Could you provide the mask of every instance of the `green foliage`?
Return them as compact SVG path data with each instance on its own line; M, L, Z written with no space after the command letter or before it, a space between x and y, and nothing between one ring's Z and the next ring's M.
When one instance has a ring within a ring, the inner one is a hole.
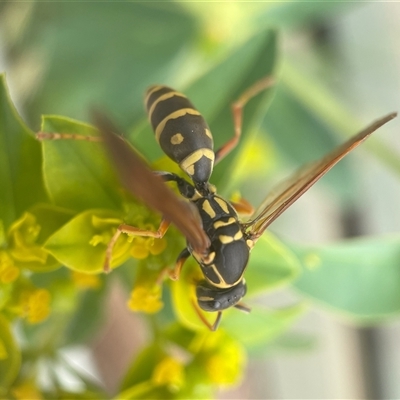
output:
M336 243L328 246L290 246L302 262L303 266L303 272L295 283L295 287L303 293L352 320L362 324L375 323L394 315L400 313L400 281L399 277L400 249L400 238L395 236L390 237L360 239Z
M119 218L109 210L104 210L96 209L83 212L71 220L60 229L53 234L45 243L45 248L64 265L76 271L91 273L95 272L100 273L103 269L106 248L108 243L111 239L113 231L122 223L122 218ZM119 261L119 264L127 258L127 248L125 239L124 243L118 243L118 247L114 249L115 262Z
M43 141L43 165L45 185L51 199L57 205L77 211L81 211L91 208L103 208L119 209L120 202L116 177L113 175L102 147L95 143L88 143L76 140L56 141ZM66 118L51 116L45 116L42 121L41 132L73 133L84 135L92 135L96 132L92 127ZM85 196L75 190L77 186L85 188Z
M17 376L19 371L21 360L20 352L11 331L10 322L0 314L0 393L4 395Z
M1 74L0 85L0 147L1 151L0 162L0 173L1 193L0 214L4 229L7 229L18 216L31 205L37 202L46 200L41 172L41 160L40 145L34 140L33 132L28 129L20 118L11 102L5 86L5 77ZM24 196L23 193L29 193L29 196Z
M278 62L278 29L265 29L265 20L288 28L344 8L337 4L304 7L300 3L257 5L259 12L249 13L247 24L255 28L232 48L219 44L201 30L200 20L188 11L195 6L178 3L152 4L123 2L112 4L54 2L29 6L23 35L8 46L20 54L11 58L16 62L33 47L44 52L41 78L32 97L26 96L24 105L28 119L37 120L40 113L60 113L84 120L88 107L98 103L116 117L126 129L127 139L157 168L176 172L177 166L163 156L142 111L141 96L146 86L157 81L177 86L188 95L209 123L218 148L233 135L230 105L244 90L263 77L271 75L276 78L276 86L255 97L245 109L242 140L236 150L216 167L211 180L225 197L233 196L235 190L257 182L257 194L268 192L263 180L275 167L278 152L300 164L317 156L310 153L308 143L313 143L313 152L324 153L332 148L340 132L355 133L355 123L329 93L287 61ZM103 274L107 247L121 222L143 229L156 229L161 218L128 194L120 186L101 144L94 140L44 140L40 144L15 111L5 86L4 74L0 82L0 396L14 399L33 398L106 398L105 394L64 359L59 350L67 345L87 343L104 322L104 310L111 278ZM211 398L217 388L238 384L246 365L246 354L262 354L272 349L309 347L310 340L287 332L295 321L308 309L305 301L274 310L257 304L256 296L292 286L302 297L340 312L353 322L374 323L400 312L398 265L400 247L399 238L372 238L323 246L312 246L284 243L268 232L258 242L252 253L246 277L251 314L247 315L234 309L225 311L218 332L209 332L193 306L196 279L201 278L200 268L192 259L187 262L178 281L161 280L166 267L171 267L185 244L184 238L172 227L162 239L120 235L113 250L111 260L112 276L118 277L131 292L127 307L145 314L152 332L150 342L131 363L122 381L117 398L131 399L158 398ZM40 132L97 137L97 130L84 122L60 116L43 116ZM353 179L349 163L343 162L325 181L348 198ZM68 369L84 386L80 393L67 392L51 372L61 366ZM388 154L389 164L395 171L400 166L390 150L380 145L380 152L372 151L382 159ZM47 388L40 387L40 367L45 363L53 383ZM263 167L256 171L247 167L255 162L255 147ZM212 325L216 316L208 313L204 316ZM13 7L0 6L4 16ZM47 19L44 27L35 22Z

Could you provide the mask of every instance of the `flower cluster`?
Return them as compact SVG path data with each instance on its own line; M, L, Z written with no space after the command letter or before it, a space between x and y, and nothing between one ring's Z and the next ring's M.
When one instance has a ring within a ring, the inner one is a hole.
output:
M15 263L9 254L5 251L0 251L0 282L4 284L12 283L13 282L17 279L20 274L20 271L18 267L16 267Z
M240 379L245 363L244 349L236 337L237 326L243 326L236 314L224 311L223 325L218 332L210 332L208 328L215 319L215 313L205 313L197 306L196 285L204 277L198 265L191 257L187 260L177 282L166 279L182 249L186 246L185 240L172 225L163 238L120 232L117 227L128 225L139 230L156 232L160 223L160 217L133 198L121 186L99 141L97 130L90 126L64 117L48 116L42 119L41 133L51 139L83 138L88 140L44 140L40 145L9 103L10 110L1 109L13 123L4 131L0 128L0 137L13 137L31 157L19 157L11 162L22 169L21 176L29 170L29 180L14 182L12 175L2 183L1 192L15 193L16 199L6 198L7 213L0 212L0 398L105 398L104 393L93 393L91 383L62 359L58 349L92 339L103 321L108 289L117 278L131 293L126 305L130 310L149 314L152 341L133 362L123 381L118 398L211 398L216 387L236 384ZM68 393L61 388L57 372L60 366L66 367L85 387L81 394ZM155 169L181 173L177 164L165 157L154 165ZM40 385L43 364L49 369L50 386ZM288 277L284 271L275 275L277 284ZM0 91L7 97L3 80L0 80ZM112 279L104 273L113 270ZM235 201L244 204L239 194ZM277 256L279 266L283 257ZM258 331L259 324L250 333ZM19 348L23 342L24 352ZM178 190L172 181L173 190Z
M240 381L245 363L245 353L243 348L239 343L223 330L213 333L204 330L197 332L190 331L177 324L173 324L162 333L164 338L168 340L165 345L155 342L143 350L129 370L128 374L125 378L120 396L133 399L148 398L206 398L212 397L214 388L218 386L232 386Z
M27 212L11 225L7 233L7 244L4 250L0 250L0 282L2 293L2 306L0 310L3 314L9 317L21 317L26 319L29 324L37 324L47 319L51 311L51 294L47 289L36 287L30 279L33 270L37 269L44 268L49 261L52 262L47 252L42 249L40 243L38 243L41 227L34 214Z

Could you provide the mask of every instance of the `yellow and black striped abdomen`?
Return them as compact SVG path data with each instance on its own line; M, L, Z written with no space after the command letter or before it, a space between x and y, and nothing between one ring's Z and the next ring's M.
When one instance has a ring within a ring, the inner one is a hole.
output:
M188 174L195 183L207 182L212 172L214 160L213 139L209 127L203 118L190 101L182 94L164 86L151 86L146 93L145 104L147 112L158 142L165 153L173 160L178 163L183 170Z

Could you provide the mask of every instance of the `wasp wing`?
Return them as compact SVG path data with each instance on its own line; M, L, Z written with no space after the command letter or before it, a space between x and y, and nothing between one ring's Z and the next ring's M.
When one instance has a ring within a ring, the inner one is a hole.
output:
M208 237L202 228L201 220L197 209L190 203L180 198L169 188L165 184L160 177L156 176L140 157L135 152L130 145L123 140L119 132L108 119L102 114L98 112L94 112L93 117L95 124L102 134L107 149L113 164L124 187L141 200L152 209L159 212L163 215L164 219L174 224L184 235L195 250L201 254L205 253L210 243Z
M277 218L336 164L351 151L364 141L370 135L381 126L396 117L397 113L392 113L376 121L343 144L339 146L320 160L307 164L295 172L294 174L274 188L255 212L243 226L250 238L257 240L271 223Z

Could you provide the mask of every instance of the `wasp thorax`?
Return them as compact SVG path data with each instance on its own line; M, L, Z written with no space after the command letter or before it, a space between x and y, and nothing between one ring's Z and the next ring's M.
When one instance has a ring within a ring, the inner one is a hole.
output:
M200 194L200 197L206 197L210 195L216 194L216 189L215 185L213 185L206 181L202 181L204 182L194 182L196 191Z
M207 265L211 264L214 260L216 255L215 251L210 251L209 253L200 257L199 262L202 264Z

